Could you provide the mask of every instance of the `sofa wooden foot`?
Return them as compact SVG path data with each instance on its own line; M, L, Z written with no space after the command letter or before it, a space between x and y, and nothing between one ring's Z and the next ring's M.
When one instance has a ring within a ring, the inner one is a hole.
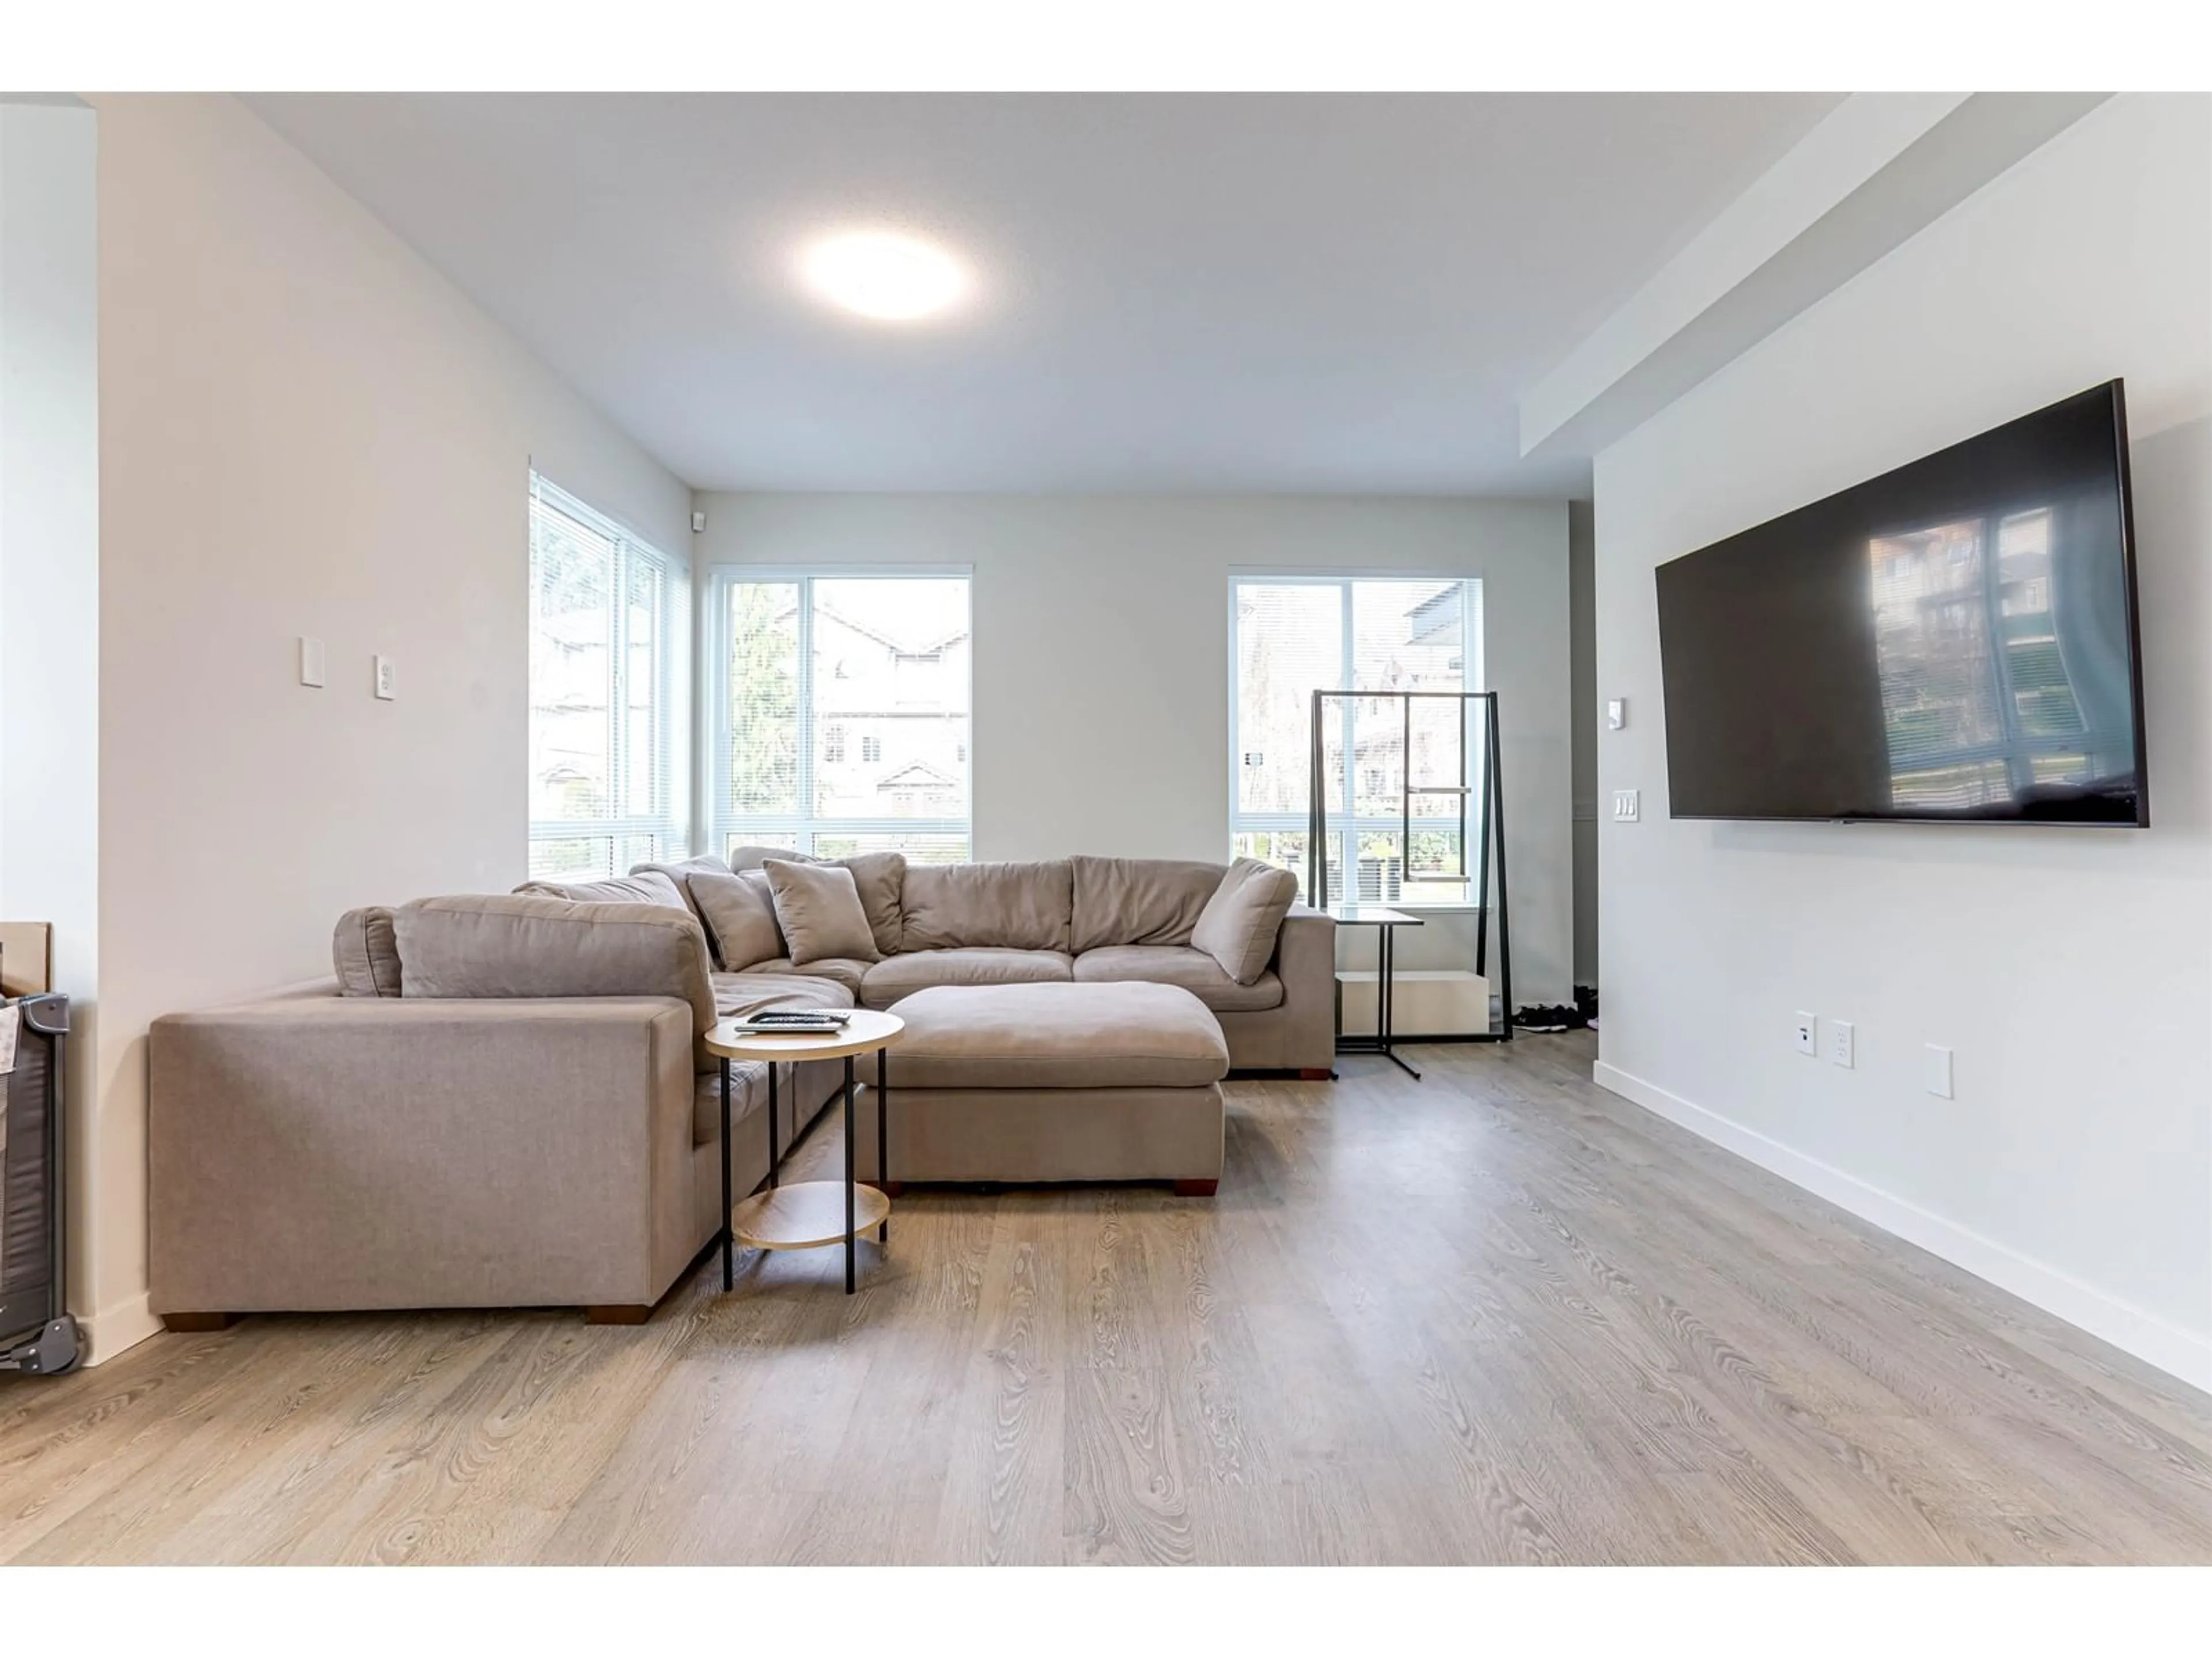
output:
M634 1326L645 1324L652 1316L653 1307L648 1304L605 1304L586 1306L583 1310L587 1323L594 1325L613 1325Z
M1331 1068L1301 1068L1297 1074L1301 1080L1312 1081L1331 1080L1336 1075Z
M1218 1179L1193 1180L1178 1179L1172 1182L1173 1192L1178 1196L1194 1197L1212 1197L1217 1194Z
M237 1314L227 1312L184 1311L161 1315L165 1328L172 1333L190 1334L217 1332L226 1329L240 1316Z

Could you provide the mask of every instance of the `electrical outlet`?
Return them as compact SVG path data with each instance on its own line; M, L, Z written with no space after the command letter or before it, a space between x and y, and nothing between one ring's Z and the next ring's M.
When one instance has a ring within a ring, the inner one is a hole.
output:
M1614 790L1613 817L1614 821L1623 823L1638 821L1639 817L1639 792L1634 789Z
M1850 1022L1831 1019L1826 1023L1826 1047L1827 1058L1832 1064L1846 1068L1854 1066L1854 1026Z
M1948 1047L1929 1042L1925 1047L1924 1066L1924 1081L1927 1092L1938 1097L1950 1099L1954 1097L1953 1051Z
M1795 1027L1795 1048L1799 1054L1808 1056L1817 1056L1817 1015L1810 1012L1800 1011L1796 1014Z
M380 654L374 657L374 696L380 700L393 700L396 696L396 677L393 661L390 657Z

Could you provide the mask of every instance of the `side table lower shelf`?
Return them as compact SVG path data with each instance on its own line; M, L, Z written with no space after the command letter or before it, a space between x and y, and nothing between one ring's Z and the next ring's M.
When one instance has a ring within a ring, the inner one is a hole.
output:
M809 1182L769 1188L734 1206L731 1227L737 1243L768 1250L811 1249L844 1242L848 1237L845 1214L845 1187L842 1182ZM853 1190L852 1236L862 1234L888 1219L892 1201L877 1188L856 1183Z

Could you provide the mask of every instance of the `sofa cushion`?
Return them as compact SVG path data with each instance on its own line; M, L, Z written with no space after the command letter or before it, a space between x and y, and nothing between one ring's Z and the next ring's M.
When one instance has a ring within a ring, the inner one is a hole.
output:
M717 1012L721 1018L743 1018L769 1007L816 1008L843 1011L855 1006L854 994L837 979L823 974L726 972L711 975Z
M641 904L580 902L533 896L460 896L416 900L394 911L393 927L401 966L403 994L408 998L546 998L655 995L678 998L691 1006L696 1064L712 1064L702 1041L716 1020L710 960L701 925L688 912Z
M575 884L532 879L512 890L518 895L560 898L576 902L642 903L690 910L684 892L676 879L661 871L647 869L627 876Z
M704 871L694 872L687 884L693 907L705 926L718 964L726 972L737 972L758 963L773 960L789 953L776 918L772 893L765 872L752 870L739 874Z
M793 974L717 973L712 976L718 1013L724 1018L743 1018L766 1007L848 1009L854 1005L853 994L834 979ZM767 1106L767 1065L762 1061L731 1061L732 1128ZM695 1095L693 1146L705 1146L719 1140L720 1105L718 1067L698 1076ZM792 1067L786 1062L779 1081L791 1086Z
M1265 971L1249 986L1238 983L1207 953L1189 946L1138 945L1100 947L1074 958L1073 978L1079 982L1138 981L1177 985L1189 990L1212 1012L1257 1012L1280 1006L1285 994L1281 981L1273 971Z
M890 1080L893 1091L904 1087L1070 1090L1135 1087L1200 1087L1218 1082L1228 1070L1228 1051L1218 1023L1195 996L1178 987L1135 982L937 987L916 992L898 1005L907 1030L890 1052Z
M773 896L776 921L793 960L800 964L829 958L875 961L879 954L852 871L837 866L770 860L763 866Z
M1191 945L1212 956L1230 976L1243 986L1255 983L1274 954L1276 939L1282 921L1297 897L1297 878L1288 871L1242 857L1230 866L1192 930Z
M856 1000L871 963L862 960L832 958L818 960L800 965L786 957L759 963L741 971L744 977L757 975L823 979L841 986Z
M768 1065L764 1062L732 1060L731 1065L731 1106L733 1142L745 1132L745 1127L755 1114L766 1111ZM719 1066L714 1072L700 1073L695 1080L691 1143L695 1148L717 1144L720 1134L720 1095ZM750 1131L765 1139L764 1128L757 1127ZM780 1085L789 1079L788 1069L778 1079Z
M738 872L763 868L768 860L801 864L826 864L850 871L874 938L877 956L890 956L902 948L902 893L907 863L904 854L896 852L864 853L835 860L823 860L787 849L742 845L732 853L731 868Z
M902 951L913 951L975 946L1066 952L1069 947L1073 868L1067 860L909 866L903 886Z
M981 985L1036 982L1067 982L1073 977L1072 958L1061 952L986 947L957 947L904 952L872 965L862 981L860 1000L865 1006L883 1010L915 992L939 985Z
M393 928L393 913L388 907L374 906L348 910L338 921L333 936L333 963L343 995L399 997L402 994L402 974Z
M1070 950L1077 955L1104 946L1124 945L1188 945L1198 919L1219 884L1225 867L1220 864L1182 860L1078 856L1072 860L1073 902Z

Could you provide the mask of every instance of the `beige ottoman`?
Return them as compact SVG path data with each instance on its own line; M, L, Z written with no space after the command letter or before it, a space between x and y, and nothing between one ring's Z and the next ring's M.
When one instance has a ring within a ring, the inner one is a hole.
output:
M1221 1080L1229 1067L1227 1047L1216 1019L1195 995L1180 987L1142 982L1050 983L931 988L902 999L895 1007L907 1030L888 1059L889 1191L912 1182L1061 1182L1146 1180L1171 1182L1179 1194L1212 1194L1224 1161ZM862 1179L877 1179L873 1145L859 1148ZM872 1128L877 1114L863 1110L859 1121Z

